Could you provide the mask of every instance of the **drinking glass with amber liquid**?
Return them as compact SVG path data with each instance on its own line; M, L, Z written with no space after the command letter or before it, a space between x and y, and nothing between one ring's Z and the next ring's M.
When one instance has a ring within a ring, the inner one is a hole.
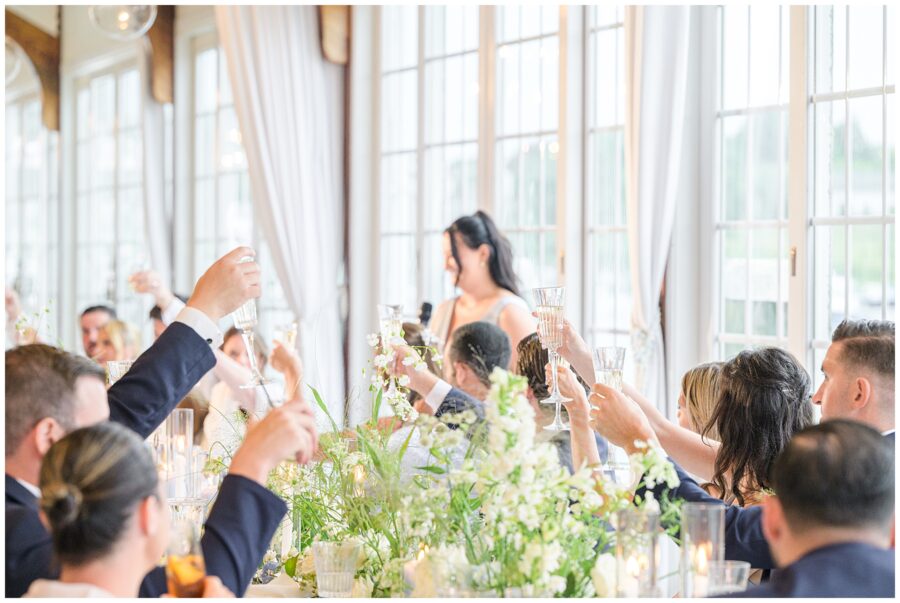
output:
M173 521L166 561L166 572L169 595L180 598L197 598L202 596L206 574L204 561L200 544L199 528L192 522L180 518Z

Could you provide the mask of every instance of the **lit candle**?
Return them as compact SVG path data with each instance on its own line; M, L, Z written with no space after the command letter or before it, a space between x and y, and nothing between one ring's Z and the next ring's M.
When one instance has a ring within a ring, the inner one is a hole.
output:
M351 475L355 483L354 486L354 494L357 496L363 496L365 492L364 487L364 483L366 479L366 471L363 465L360 464L355 466L351 470Z
M619 595L631 598L637 598L639 595L641 565L640 561L636 555L630 555L626 560L624 574L620 573L620 578L623 582L619 587Z
M709 577L709 561L712 551L712 543L710 542L696 544L692 553L694 578L693 581L693 592L689 594L694 597L704 597L708 595Z

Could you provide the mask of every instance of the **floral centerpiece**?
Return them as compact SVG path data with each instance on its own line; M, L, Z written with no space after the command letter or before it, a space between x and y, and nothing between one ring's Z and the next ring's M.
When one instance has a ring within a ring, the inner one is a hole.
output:
M391 429L379 427L377 420L383 398L384 381L375 384L372 419L354 430L342 432L332 419L333 432L320 437L321 459L303 468L287 461L271 476L269 486L286 500L291 511L281 530L291 530L289 538L277 533L266 565L269 574L282 570L308 590L316 591L311 546L315 540L339 541L355 538L362 544L355 593L364 596L401 596L411 591L403 570L420 563L431 564L430 594L417 584L416 596L446 593L448 578L458 590L503 596L609 596L614 579L615 560L609 555L615 534L608 520L615 511L635 504L659 510L665 516L677 515L678 507L666 500L633 500L633 492L599 478L591 467L570 474L560 465L553 444L536 442L534 413L525 396L526 379L496 368L491 377L493 386L485 403L485 419L479 422L472 410L448 417L417 416L405 437L399 442ZM645 445L631 458L646 487L662 481L677 486L675 470L656 446ZM410 477L402 461L415 434L419 445L428 448L428 464L417 466ZM311 389L317 405L327 415L327 408L318 392ZM461 460L452 451L464 449ZM387 367L392 359L375 363ZM377 355L389 354L385 347Z

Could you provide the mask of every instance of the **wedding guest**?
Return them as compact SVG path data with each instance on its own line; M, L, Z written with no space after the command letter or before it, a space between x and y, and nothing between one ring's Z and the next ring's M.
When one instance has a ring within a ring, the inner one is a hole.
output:
M679 394L677 416L679 426L695 433L702 434L714 441L720 440L716 424L710 420L715 409L718 398L719 380L723 363L719 362L712 362L699 365L686 371L682 377L681 390Z
M107 322L98 332L95 360L102 364L112 361L122 361L133 360L139 355L141 348L141 335L139 330L133 325L124 321L114 319Z
M555 405L542 404L539 402L549 396L549 391L546 367L549 362L548 352L542 346L537 333L532 333L520 341L517 347L517 373L527 378L528 382L526 396L535 412L536 430L536 441L548 441L553 443L559 455L560 462L571 474L573 467L580 467L582 463L580 458L574 459L572 454L579 455L572 444L577 435L569 431L556 432L545 430L544 427L553 423L555 416ZM574 390L579 390L586 405L588 387L566 368L567 372L565 383L559 387ZM588 437L594 439L599 460L605 460L608 451L606 441L588 428ZM567 391L562 394L572 399L573 394ZM567 411L572 405L566 405Z
M130 430L113 423L102 423L71 432L50 447L43 461L40 474L41 508L48 520L54 552L61 565L58 580L39 580L33 583L26 596L103 596L134 597L148 580L161 580L162 569L156 567L168 541L170 514L154 463L144 442ZM249 431L244 443L233 459L227 479L236 479L249 494L266 498L267 514L280 518L286 510L284 502L263 488L270 470L287 457L296 457L301 462L307 462L317 444L313 414L305 402L293 401L274 411ZM220 508L224 508L224 516L233 520L233 511L227 507L243 507L243 524L254 525L259 505L250 496L242 500L229 495L225 482L207 520L206 533L220 529L244 531L241 537L249 536L249 530L220 522ZM219 579L205 582L204 596L232 595ZM267 545L277 525L276 521L253 538L258 546L263 538ZM252 568L262 560L263 544ZM222 545L230 545L227 539L234 535L224 535ZM204 549L207 569L210 573L210 560Z
M107 391L105 387L105 372L98 366L93 370L58 367L78 358L53 347L39 344L19 347L6 353L6 396L5 400L6 434L6 596L21 596L35 579L55 575L49 538L38 516L36 500L39 463L51 444L73 429L108 419L132 429L142 438L148 437L214 362L211 346L217 345L221 338L216 322L246 301L260 294L260 273L256 262L238 263L240 258L253 253L249 248L239 248L217 260L198 281L187 306L153 345L136 360L132 368ZM214 556L228 588L238 594L242 593L255 569L238 567L256 555L258 541L235 534L236 540L229 543L230 553ZM220 534L207 530L212 542L229 537L224 529ZM237 513L227 521L240 524L243 516ZM145 594L165 592L150 584ZM259 524L266 526L271 519L261 513ZM254 500L254 494L240 496Z
M96 358L99 352L99 336L100 330L111 320L115 320L117 317L115 309L111 307L103 305L97 305L86 308L81 314L80 319L83 347L86 355L91 358Z
M252 377L248 362L241 364L220 349L213 349L216 361L213 371L203 377L199 385L205 398L212 400L214 387L220 382L225 382L229 388L231 400L238 402L234 410L241 408L264 408L268 406L264 393L258 389L242 388ZM143 270L129 276L129 282L136 292L152 295L155 301L156 307L160 308L160 320L164 328L173 322L178 314L184 307L184 303L179 296L175 295L163 281L160 275L155 270ZM273 342L275 349L281 342ZM284 396L288 399L294 396ZM240 350L244 349L240 343ZM232 351L238 347L234 346Z
M495 368L507 368L511 352L508 337L498 326L485 322L473 322L458 328L446 359L450 369L450 382L446 381L428 371L416 371L413 365L405 366L402 360L417 353L409 346L395 346L396 356L393 372L397 375L407 375L410 380L409 388L424 396L423 412L433 413L437 418L446 413L457 413L471 409L480 420L484 418L484 402L491 388L490 375Z
M436 310L431 322L433 334L443 343L442 353L446 356L452 346L456 330L466 324L481 321L496 324L508 337L513 351L507 366L511 369L515 368L516 358L515 347L521 339L534 331L535 322L531 316L528 304L520 297L518 281L513 268L512 246L486 213L479 211L472 215L459 218L444 231L443 250L446 270L454 280L454 284L461 291L457 297L442 302ZM451 367L447 364L444 368L444 379L449 380Z
M136 597L145 575L155 567L165 552L169 535L170 511L153 462L145 445L134 433L113 423L103 423L73 431L51 446L42 464L40 479L40 507L49 524L54 554L62 566L58 580L39 579L32 583L24 597ZM205 578L201 597L234 597L215 575Z
M226 381L221 381L213 387L209 403L209 411L203 426L204 438L204 448L211 452L230 450L241 440L244 428L243 421L237 420L238 415L252 414L259 417L269 410L269 398L275 404L287 399L301 397L300 388L303 372L302 363L296 350L287 347L276 341L271 355L267 357L267 349L261 337L257 336L253 338L258 370L263 374L270 358L273 368L283 375L284 381L273 381L265 385L265 392L261 386L250 391L256 391L251 404L242 401L235 388ZM226 332L220 351L246 370L247 379L242 385L251 379L250 360L240 331L233 327Z
M895 424L894 353L895 325L890 321L864 320L844 320L836 327L822 364L823 382L813 397L813 403L820 406L823 420L835 417L850 418L868 424L886 436L894 437Z
M891 546L894 517L894 480L895 472L893 440L883 437L876 429L851 420L834 419L798 432L774 462L771 473L774 496L767 497L763 505L761 525L779 569L769 582L733 596L744 597L895 597L895 553Z
M825 421L846 417L845 413L859 415L859 409L879 408L883 411L864 415L869 425L880 432L889 442L894 440L893 413L885 410L885 402L894 398L894 323L885 321L844 321L836 330L826 355L832 362L822 367L833 382L820 387L813 399L830 409ZM594 427L612 443L634 452L634 441L654 439L654 434L649 422L637 404L622 393L595 383L592 396L597 396L592 412ZM725 558L747 561L755 568L771 568L775 567L761 524L761 509L758 505L744 508L728 504L725 509ZM660 485L653 491L658 500L664 495L691 502L724 503L705 492L675 463L681 485L671 491L666 491L665 485Z

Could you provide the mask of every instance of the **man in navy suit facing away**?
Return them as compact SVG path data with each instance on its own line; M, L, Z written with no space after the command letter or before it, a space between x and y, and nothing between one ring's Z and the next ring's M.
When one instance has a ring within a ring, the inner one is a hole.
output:
M738 595L749 597L893 597L895 592L895 553L890 547L894 510L894 442L869 426L845 419L834 419L798 432L775 460L771 474L775 495L765 498L762 514L762 528L779 569L771 580Z

